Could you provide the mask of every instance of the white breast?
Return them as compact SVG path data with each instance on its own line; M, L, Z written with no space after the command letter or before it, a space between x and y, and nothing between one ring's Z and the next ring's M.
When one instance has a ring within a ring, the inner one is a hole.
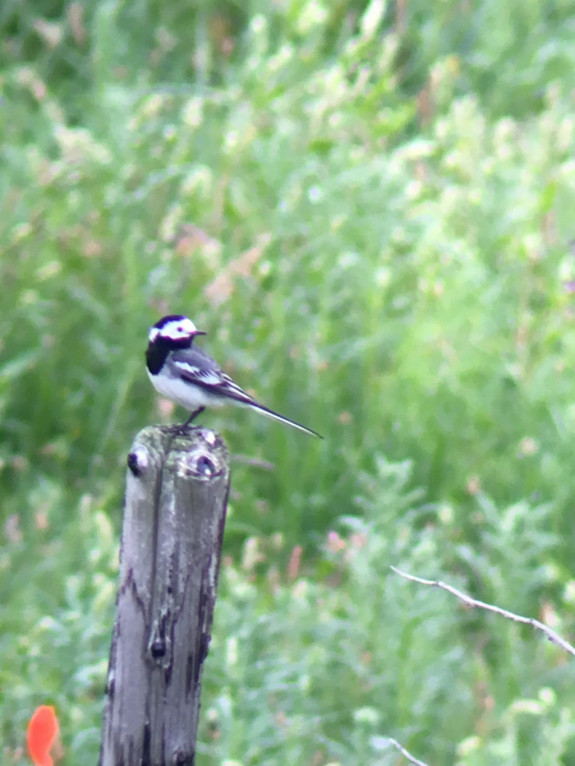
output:
M162 396L174 402L191 411L203 406L220 406L224 404L225 400L223 401L197 386L187 383L180 379L167 376L168 375L152 375L148 370L148 375L156 391Z

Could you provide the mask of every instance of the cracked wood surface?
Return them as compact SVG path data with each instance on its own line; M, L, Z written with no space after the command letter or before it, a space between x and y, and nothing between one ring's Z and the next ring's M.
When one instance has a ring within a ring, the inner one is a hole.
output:
M103 726L100 766L181 766L194 764L199 710L201 669L208 650L214 608L230 478L228 454L221 438L208 429L193 427L185 428L148 427L138 434L129 454L116 613L110 656Z

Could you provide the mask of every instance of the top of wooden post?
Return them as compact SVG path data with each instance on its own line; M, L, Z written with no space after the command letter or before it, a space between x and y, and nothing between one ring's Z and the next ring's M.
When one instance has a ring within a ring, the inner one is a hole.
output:
M194 764L200 697L200 673L208 648L215 601L230 475L227 449L219 436L209 429L194 427L148 427L138 434L129 453L116 618L111 651L100 763L104 766L127 766L141 764L149 766Z

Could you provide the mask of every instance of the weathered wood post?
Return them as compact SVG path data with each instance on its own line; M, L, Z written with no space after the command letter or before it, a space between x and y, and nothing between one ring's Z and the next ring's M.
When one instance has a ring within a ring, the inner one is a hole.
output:
M138 433L129 455L116 614L111 648L103 726L100 766L181 766L194 764L200 700L200 679L202 664L207 654L215 601L230 475L227 450L220 437L208 429L149 427Z

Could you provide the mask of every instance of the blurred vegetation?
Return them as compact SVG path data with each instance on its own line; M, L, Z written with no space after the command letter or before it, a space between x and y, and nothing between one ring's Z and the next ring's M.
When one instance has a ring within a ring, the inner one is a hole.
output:
M575 539L571 519L575 482L569 469L575 432L574 367L575 9L565 0L363 2L78 2L7 0L0 9L0 130L4 142L0 181L0 611L0 750L3 764L21 764L25 723L36 704L57 705L68 764L95 764L114 599L125 456L135 432L152 421L174 422L184 414L157 403L142 366L148 326L165 313L182 311L209 333L205 345L232 375L266 403L323 433L322 444L243 411L205 413L201 421L221 430L234 456L232 495L212 650L205 671L200 762L207 764L397 764L384 738L392 736L428 764L575 764L573 669L561 652L524 629L487 615L465 612L444 593L424 592L390 572L391 563L425 577L442 578L503 607L547 620L567 637L573 632Z

